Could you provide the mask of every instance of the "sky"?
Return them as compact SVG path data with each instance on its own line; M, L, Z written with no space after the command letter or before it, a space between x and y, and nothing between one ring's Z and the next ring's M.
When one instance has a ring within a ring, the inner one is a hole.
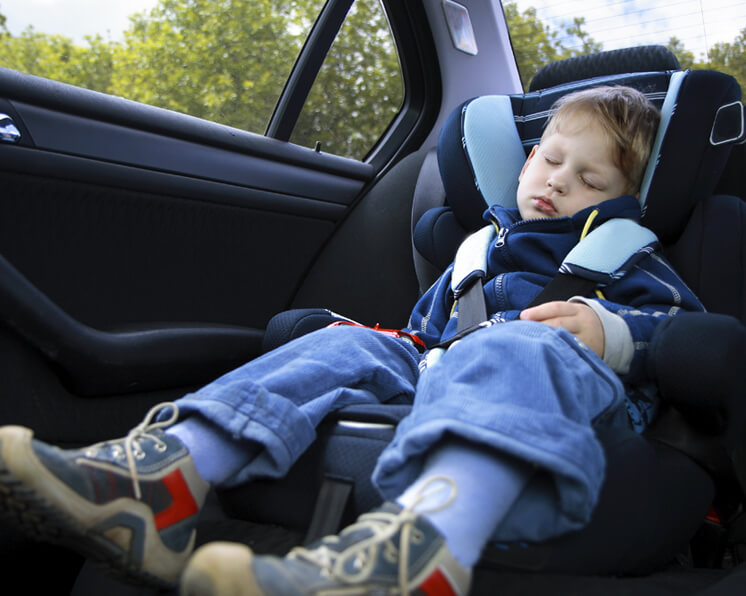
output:
M530 6L535 7L540 18L547 24L570 22L574 16L582 15L586 19L585 30L607 49L650 43L664 43L675 34L699 60L715 42L732 42L746 25L746 0L516 0L521 11ZM128 16L154 6L158 0L0 0L0 12L8 18L6 24L12 34L17 35L30 23L38 32L63 34L82 44L85 36L100 33L107 39L118 40L129 24Z
M671 36L677 36L698 60L703 58L709 48L717 42L732 42L746 26L746 0L529 0L515 0L521 12L530 6L536 7L539 18L546 23L571 23L574 16L584 16L585 22L584 29L597 41L602 41L605 50L652 43L666 43Z
M157 0L0 0L0 14L7 16L6 25L12 35L17 35L30 24L36 31L51 34L62 34L85 46L85 35L94 35L99 32L105 39L118 40L122 38L122 32L129 27L129 16L157 5Z

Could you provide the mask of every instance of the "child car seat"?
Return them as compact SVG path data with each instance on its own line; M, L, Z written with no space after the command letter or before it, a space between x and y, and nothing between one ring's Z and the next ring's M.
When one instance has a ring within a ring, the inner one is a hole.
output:
M732 78L713 72L679 72L667 71L601 76L495 100L510 107L510 126L514 120L520 144L511 146L513 172L489 182L474 177L475 166L463 140L464 111L485 104L475 99L456 109L443 128L436 161L434 154L425 160L413 211L418 276L424 289L451 260L464 235L482 225L481 215L486 205L497 195L510 196L527 148L537 142L550 105L561 95L581 87L605 84L626 84L645 91L659 106L667 103L656 152L646 176L647 197L644 222L655 230L664 243L676 245L693 211L711 193L727 157L728 143L711 142L711 131L716 128L720 139L729 136L720 107L739 104L740 91ZM541 544L500 544L486 549L482 564L592 574L615 573L642 573L666 562L683 549L703 519L713 498L713 483L709 474L698 464L669 445L650 440L630 430L603 433L599 436L607 458L607 476L594 517L585 529ZM381 501L368 479L376 458L393 434L393 427L407 412L409 407L384 405L348 408L327 420L319 431L319 441L301 459L287 478L220 492L221 503L234 516L308 529L308 540L333 531ZM282 312L271 322L264 340L266 348L339 319L339 315L320 309ZM478 142L476 154L488 164L501 164L507 149L501 145L502 134ZM650 354L667 354L666 338L676 336L674 324ZM667 382L667 363L656 369L663 384ZM436 181L431 168L437 160L441 174ZM445 192L437 192L441 176Z

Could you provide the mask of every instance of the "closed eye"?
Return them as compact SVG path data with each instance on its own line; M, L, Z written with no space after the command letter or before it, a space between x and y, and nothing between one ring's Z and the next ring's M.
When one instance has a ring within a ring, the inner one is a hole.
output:
M581 176L581 180L584 185L593 190L602 190L602 189L601 185L595 182Z

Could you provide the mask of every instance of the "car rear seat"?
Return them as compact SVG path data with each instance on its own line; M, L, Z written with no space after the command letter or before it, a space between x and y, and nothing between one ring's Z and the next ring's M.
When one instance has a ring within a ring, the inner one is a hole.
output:
M732 77L708 71L676 73L667 61L663 71L596 75L597 56L564 62L573 76L582 71L591 77L582 81L561 81L562 67L553 66L553 87L510 97L521 139L527 149L538 140L547 110L558 96L579 87L603 84L626 84L640 88L661 105L673 78L679 86L667 130L651 170L644 223L658 234L675 264L709 309L729 316L677 317L656 340L650 363L661 382L665 397L678 404L695 401L694 410L712 411L705 394L685 392L677 381L677 363L693 359L679 340L712 330L724 341L708 344L722 347L725 357L739 356L744 329L744 258L736 263L722 255L746 254L744 205L737 197L710 197L729 154L729 143L712 143L711 132L738 142L727 123L730 112L715 119L720 106L739 105L740 91ZM696 387L719 384L719 398L712 398L715 411L727 410L731 426L693 430L696 438L683 445L669 439L693 427L677 414L687 403L667 415L656 439L620 430L600 436L607 458L607 478L591 523L584 530L540 544L500 544L486 550L482 565L588 574L645 573L667 562L684 549L701 523L714 498L713 465L724 467L722 450L713 458L712 443L722 445L721 438L743 421L743 414L734 406L734 392L744 386L743 372L737 369L725 380L719 369L696 375ZM378 454L392 435L392 428L408 410L406 406L347 408L320 428L320 438L283 481L259 483L220 492L221 503L233 514L251 520L307 529L307 540L335 530L380 501L368 478ZM443 173L445 191L441 190L437 155L426 157L417 188L413 212L416 268L424 290L451 259L462 237L480 225L486 199L444 166ZM267 329L266 348L326 324L337 316L322 309L282 312ZM728 277L728 287L739 286L738 296L712 283L718 271ZM672 343L683 349L673 354ZM439 144L454 143L453 136ZM310 491L316 498L301 498Z

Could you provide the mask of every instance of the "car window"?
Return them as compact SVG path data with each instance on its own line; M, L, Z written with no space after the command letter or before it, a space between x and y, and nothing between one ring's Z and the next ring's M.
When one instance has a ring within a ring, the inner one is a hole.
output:
M539 67L554 60L604 50L611 50L625 47L656 44L666 46L674 52L683 68L710 68L736 76L742 88L746 88L746 2L738 0L672 0L665 2L655 2L648 0L602 0L592 3L576 0L514 0L503 4L522 81L525 88Z
M300 145L313 146L320 141L322 150L361 160L384 132L403 105L404 88L396 47L380 0L356 0L325 61L290 140Z
M0 0L0 66L195 116L248 131L263 134L305 40L325 2L321 0L125 0L103 3L81 0ZM353 6L317 80L291 140L309 147L320 141L324 151L359 159L365 156L396 115L404 97L395 47L379 0L358 0Z

